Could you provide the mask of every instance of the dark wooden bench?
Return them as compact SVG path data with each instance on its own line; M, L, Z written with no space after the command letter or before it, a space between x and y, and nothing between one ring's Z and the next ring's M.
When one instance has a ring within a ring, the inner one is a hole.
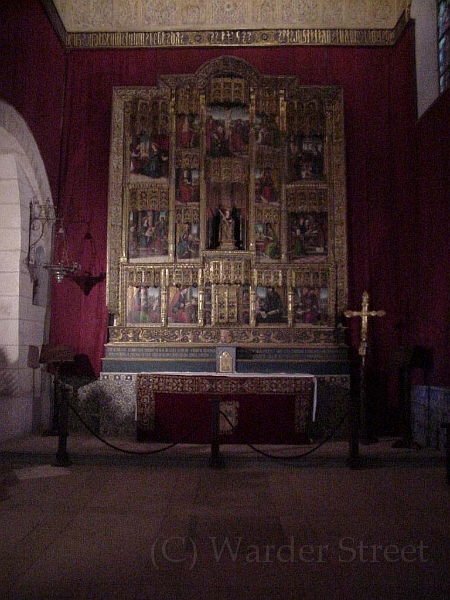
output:
M447 481L450 486L450 422L446 422L448 423L444 423L440 426L445 429L446 429L446 467Z

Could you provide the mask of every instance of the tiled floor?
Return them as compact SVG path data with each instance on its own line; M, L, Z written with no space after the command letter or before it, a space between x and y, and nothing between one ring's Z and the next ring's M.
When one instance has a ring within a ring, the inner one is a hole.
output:
M309 455L293 460L272 459L244 446L221 446L224 468L209 468L210 450L209 446L177 446L165 452L139 456L130 452L154 450L162 446L116 442L131 453L120 453L92 438L75 435L69 437L68 449L72 464L66 467L54 467L57 438L35 436L0 444L1 470L6 496L0 503L0 599L165 600L346 599L447 600L450 596L450 486L446 483L443 453L433 450L392 449L392 439L361 447L362 469L348 468L346 442L329 442ZM262 450L279 456L306 453L310 448L266 447Z

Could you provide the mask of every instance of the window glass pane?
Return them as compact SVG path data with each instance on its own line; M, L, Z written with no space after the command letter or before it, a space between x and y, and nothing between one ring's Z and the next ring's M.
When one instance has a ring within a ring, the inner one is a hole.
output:
M439 35L442 35L449 24L450 14L450 0L443 0L438 3L438 23Z
M437 22L438 32L438 49L439 71L440 78L439 80L441 92L449 86L450 53L450 0L438 0L437 6L438 24Z
M444 6L444 3L442 3L439 12L439 37L441 37L445 32L449 25L450 19L450 6Z
M442 92L447 88L450 86L450 71L447 70L440 78L440 91Z
M450 36L445 36L441 41L439 45L439 53L440 71L441 73L447 69L449 65L450 53Z

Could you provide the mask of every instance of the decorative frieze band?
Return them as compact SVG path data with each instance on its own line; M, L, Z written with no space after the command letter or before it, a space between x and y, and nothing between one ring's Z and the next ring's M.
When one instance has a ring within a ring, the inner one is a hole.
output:
M245 0L235 1L215 0L208 2L201 0L186 0L175 3L164 0L105 0L101 3L82 0L71 2L64 0L42 0L56 31L67 48L135 48L217 46L223 47L238 46L317 45L324 46L333 45L368 46L393 45L404 28L410 17L411 0L342 0L332 3L322 0Z
M392 29L287 29L259 30L254 29L242 30L182 31L114 32L67 33L64 40L66 47L82 49L129 48L206 47L264 46L393 46L397 38L397 28Z

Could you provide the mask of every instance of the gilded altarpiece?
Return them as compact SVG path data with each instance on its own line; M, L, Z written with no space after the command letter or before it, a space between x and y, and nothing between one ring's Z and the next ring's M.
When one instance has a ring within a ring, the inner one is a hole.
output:
M204 64L195 74L161 76L156 87L126 87L114 88L110 164L108 242L108 307L112 316L107 350L129 347L153 348L214 347L221 343L225 330L227 342L239 348L334 348L344 346L339 317L347 303L347 257L344 110L342 88L333 86L305 87L299 78L263 76L243 60L226 56Z

